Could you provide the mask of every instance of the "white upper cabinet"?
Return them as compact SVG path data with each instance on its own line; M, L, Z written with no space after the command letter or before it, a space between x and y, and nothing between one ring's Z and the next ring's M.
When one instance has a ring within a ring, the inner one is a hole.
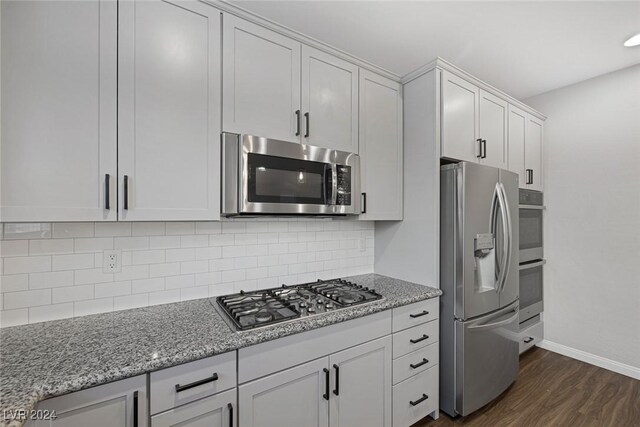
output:
M509 162L508 166L509 170L519 175L519 188L526 188L525 156L525 139L527 123L527 113L516 107L511 105L509 106L508 129L508 134Z
M479 113L479 137L481 140L481 151L480 163L495 167L506 169L508 164L507 153L507 126L508 106L507 102L483 90L480 90Z
M147 220L211 220L219 218L220 188L220 142L221 16L219 11L198 1L181 1L139 0L119 3L119 173L119 219L128 221Z
M391 375L392 355L392 339L390 335L386 337L348 349L330 356L329 363L333 374L330 404L330 427L339 427L364 426L371 427L391 427L392 411L392 379Z
M299 142L301 135L300 129L302 118L300 108L301 44L298 42L257 25L225 13L224 18L223 44L223 130L227 132L242 133L295 142Z
M302 104L303 122L301 130L303 134L302 143L349 152L358 152L358 67L336 57L307 46L302 46Z
M361 161L361 190L363 194L361 206L363 214L359 218L365 220L401 220L403 216L403 154L402 119L402 89L400 84L365 70L360 70L360 85L359 142Z
M526 132L525 155L525 169L528 173L527 188L539 191L543 191L542 155L543 141L543 121L529 114L528 117Z
M478 87L457 76L446 71L442 71L442 138L441 157L465 161L478 161L481 156L479 136L479 105L480 91Z
M1 54L2 130L0 176L0 221L103 221L116 219L116 153L117 3L113 1L90 1L1 1Z

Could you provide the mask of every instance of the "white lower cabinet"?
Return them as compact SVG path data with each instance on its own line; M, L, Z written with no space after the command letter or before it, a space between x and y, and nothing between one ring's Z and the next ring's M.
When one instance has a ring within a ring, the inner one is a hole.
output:
M231 427L237 425L237 419L236 390L235 388L228 391L181 406L151 417L151 427L168 427L172 426L191 427Z
M329 405L328 363L328 359L324 357L243 385L239 386L239 404L240 408L239 425L246 427L278 427L287 426L328 427Z
M391 348L392 343L390 335L277 373L248 383L239 387L240 425L244 427L278 427L292 425L310 427L391 427L392 409L391 391L392 383L391 369L392 365Z
M416 375L398 384L393 387L393 423L394 427L408 427L415 423L429 414L433 413L437 413L439 405L438 383L439 379L438 364L422 373Z
M69 394L47 400L38 405L38 410L44 411L55 412L57 418L53 420L37 420L26 426L45 427L115 427L144 427L148 425L146 375L138 376Z

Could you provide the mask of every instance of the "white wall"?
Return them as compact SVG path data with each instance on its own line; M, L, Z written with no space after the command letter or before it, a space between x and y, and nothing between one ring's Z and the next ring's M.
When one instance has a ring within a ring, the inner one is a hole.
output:
M341 220L288 219L284 220L241 220L217 222L65 223L4 224L0 223L0 327L64 318L205 297L262 288L373 272L374 254L374 222ZM103 249L122 249L122 272L104 274L102 269Z
M524 100L528 104L547 115L544 132L545 214L545 257L548 261L545 267L545 338L550 348L574 354L640 378L640 65L631 67Z

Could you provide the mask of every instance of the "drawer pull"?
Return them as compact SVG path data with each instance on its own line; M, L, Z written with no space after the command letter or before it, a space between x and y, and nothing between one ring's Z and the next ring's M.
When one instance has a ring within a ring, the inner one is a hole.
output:
M415 344L422 341L429 339L429 336L425 334L423 336L417 339L409 339L410 343Z
M175 390L176 392L180 392L189 389L211 382L218 380L219 378L217 373L214 373L212 376L201 380L195 381L195 382L184 385L176 384L175 386Z
M426 310L423 311L423 312L416 314L410 314L410 317L412 318L416 318L427 315L430 313Z
M429 362L426 358L422 358L424 359L420 362L416 364L410 364L410 366L412 369L416 369L424 365L429 363Z
M534 340L534 338L533 337L529 337L525 339L524 338L524 343L528 343L527 344Z
M411 406L415 406L419 404L428 399L428 395L424 394L422 394L422 397L415 401L410 401Z

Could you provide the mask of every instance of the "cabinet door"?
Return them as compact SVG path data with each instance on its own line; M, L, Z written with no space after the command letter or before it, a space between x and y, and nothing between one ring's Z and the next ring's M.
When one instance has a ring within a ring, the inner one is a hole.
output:
M509 160L508 169L513 172L519 174L519 188L526 188L525 156L525 141L527 121L527 113L516 107L509 105L508 132L508 158Z
M123 1L119 5L119 175L120 194L119 219L124 220L210 220L219 218L220 158L220 52L221 46L220 11L195 0L175 2L156 0Z
M234 388L228 391L181 406L151 417L151 427L169 427L173 426L188 427L228 427L237 425L237 412L236 397L237 389Z
M53 420L37 420L32 424L36 427L112 427L116 426L127 427L143 427L148 425L147 408L146 375L139 376L76 392L44 401L38 405L38 410L55 411L57 418ZM137 422L134 422L134 417L137 413Z
M0 221L103 221L116 219L116 155L117 1L1 1L2 131L0 159Z
M479 88L472 84L446 71L442 71L442 143L441 156L456 160L477 162L480 156L479 132Z
M254 135L295 142L300 142L300 132L301 112L295 113L300 110L300 60L301 44L291 39L226 13L224 17L223 78L223 130L229 132Z
M325 371L328 367L328 361L326 357L272 375L246 384L239 387L239 405L241 409L239 417L239 424L243 427L280 427L287 426L328 427L328 400L324 396L327 390L326 375Z
M365 70L360 70L360 112L359 123L361 167L361 190L363 194L362 213L359 218L365 220L401 220L403 216L403 149L402 126L402 97L400 84Z
M529 185L526 187L534 190L543 191L543 156L542 152L543 146L543 121L531 115L528 115L525 150L525 167L530 170L529 175Z
M302 129L304 143L349 152L358 152L358 67L352 64L328 54L307 46L302 46L302 107L304 122Z
M480 90L479 121L479 136L483 141L483 156L480 162L486 165L506 169L507 167L507 124L508 106L507 102L487 92Z
M330 419L331 427L353 427L357 426L368 427L391 427L392 389L392 378L391 374L392 358L391 348L392 344L391 335L332 355L329 359L330 368L332 372L331 380Z

